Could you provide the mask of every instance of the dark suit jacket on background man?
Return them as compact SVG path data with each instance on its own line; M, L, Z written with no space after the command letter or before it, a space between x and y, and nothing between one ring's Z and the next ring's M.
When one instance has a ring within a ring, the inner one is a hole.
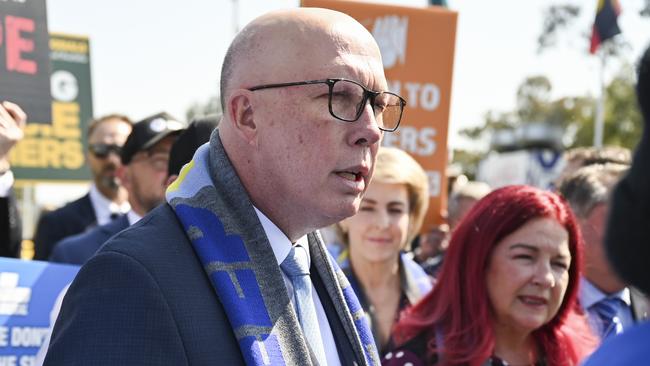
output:
M20 247L22 235L21 219L20 219L15 197L12 191L7 197L0 197L0 257L20 257Z
M97 227L90 231L68 237L56 245L49 259L52 263L53 262L82 265L111 237L129 226L129 221L127 215L123 215L107 224Z
M33 259L42 260L47 260L47 255L49 255L55 244L63 238L84 232L89 229L96 226L97 222L96 216L91 202L90 195L86 194L80 198L69 203L57 210L43 214L39 220L34 238L36 257ZM42 258L41 254L46 256Z

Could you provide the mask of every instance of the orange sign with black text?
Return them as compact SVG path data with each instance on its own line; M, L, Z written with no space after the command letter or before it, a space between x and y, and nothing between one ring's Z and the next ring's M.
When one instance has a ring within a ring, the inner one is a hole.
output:
M417 8L337 0L302 0L302 6L328 8L348 14L365 26L373 35L381 50L384 68L390 90L403 96L408 102L398 131L384 134L382 145L397 147L409 152L424 168L428 174L430 187L430 207L422 231L427 231L432 225L442 223L447 201L447 183L445 171L447 160L447 140L457 17L457 13L439 7Z

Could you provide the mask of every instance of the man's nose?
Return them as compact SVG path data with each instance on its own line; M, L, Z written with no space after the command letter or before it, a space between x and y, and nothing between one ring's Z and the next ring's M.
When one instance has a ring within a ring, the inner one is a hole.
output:
M120 166L121 164L121 158L119 153L115 151L110 151L107 156L106 159L106 160L111 162L112 163L117 166Z
M353 122L352 131L349 137L349 143L352 145L371 146L379 142L382 137L382 132L379 128L378 122L371 104L367 102L364 107L363 111L357 121Z

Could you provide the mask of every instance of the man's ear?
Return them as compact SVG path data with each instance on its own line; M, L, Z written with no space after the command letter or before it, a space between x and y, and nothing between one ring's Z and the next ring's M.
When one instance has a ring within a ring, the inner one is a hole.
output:
M349 227L346 219L343 220L338 222L337 224L340 230L343 234L347 234L349 230Z
M257 145L257 139L258 127L254 117L253 95L252 92L245 89L239 89L232 92L228 102L228 112L232 126L239 136L243 138L249 145Z
M123 165L121 165L117 168L116 173L116 175L118 179L119 179L122 186L129 190L130 182L130 173L128 167Z
M166 181L165 183L165 187L168 188L178 177L178 175L177 174L173 174L168 176Z

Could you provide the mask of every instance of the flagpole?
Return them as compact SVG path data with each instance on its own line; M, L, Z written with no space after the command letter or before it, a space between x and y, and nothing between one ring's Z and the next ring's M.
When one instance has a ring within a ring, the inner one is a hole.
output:
M232 10L232 16L234 32L235 36L240 31L239 18L239 1L237 0L232 0L233 5Z
M597 148L601 148L603 144L604 119L606 91L605 80L606 52L604 48L600 46L600 51L601 55L600 60L600 95L597 102L595 119L594 126L594 139L593 146Z

